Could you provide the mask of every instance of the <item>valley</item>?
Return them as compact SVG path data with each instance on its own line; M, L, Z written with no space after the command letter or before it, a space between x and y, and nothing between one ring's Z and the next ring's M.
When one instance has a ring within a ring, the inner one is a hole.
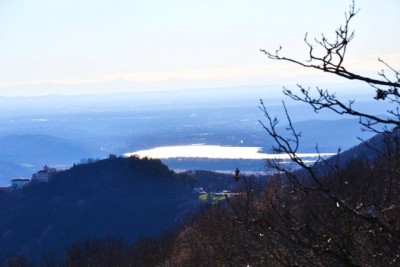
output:
M86 159L102 159L112 154L121 155L131 152L169 146L182 146L194 144L204 144L210 146L237 147L241 149L248 147L258 147L262 153L271 153L272 140L262 128L263 115L258 106L258 97L266 94L262 87L247 95L241 90L230 88L236 95L229 94L228 88L212 91L216 98L212 101L204 101L210 93L199 92L197 99L187 98L178 91L167 99L160 96L154 98L154 94L143 94L113 95L103 98L88 95L84 96L67 97L57 96L26 99L0 99L4 102L12 102L15 112L10 112L6 105L1 107L3 113L0 117L0 186L7 186L13 178L27 178L46 164L61 169L65 169ZM293 116L294 125L302 134L300 153L316 153L316 144L321 153L336 153L338 148L347 149L359 143L358 137L365 139L371 137L372 133L360 131L357 119L338 118L328 114L318 114L309 119L313 111L289 102L288 107ZM245 159L241 151L233 157L213 159L188 157L164 158L163 162L177 170L197 169L216 170L231 170L238 166L247 171L263 171L265 167L264 160L260 158ZM282 119L280 129L284 131L286 126L281 105L276 105L277 99L274 97L263 102L270 103L271 111ZM232 99L242 94L241 102Z

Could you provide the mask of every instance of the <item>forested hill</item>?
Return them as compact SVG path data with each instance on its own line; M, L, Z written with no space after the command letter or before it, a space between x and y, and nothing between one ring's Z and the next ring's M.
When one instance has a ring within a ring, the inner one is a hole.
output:
M0 261L15 254L20 254L37 260L44 251L55 253L61 256L67 247L74 242L89 238L105 238L110 236L128 241L133 241L141 237L156 235L172 226L181 219L184 213L195 204L195 196L190 192L194 182L189 176L175 174L158 160L140 159L135 157L125 158L110 157L109 159L101 160L86 164L74 165L71 169L57 173L48 183L41 183L31 184L25 188L10 192L0 192Z

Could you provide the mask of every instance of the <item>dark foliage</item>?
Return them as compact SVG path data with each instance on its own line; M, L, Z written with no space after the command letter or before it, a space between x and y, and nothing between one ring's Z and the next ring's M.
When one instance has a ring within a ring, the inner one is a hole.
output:
M197 197L190 192L194 182L192 178L184 175L178 175L171 171L158 160L131 158L111 158L90 163L77 165L68 170L57 173L49 183L36 183L21 190L0 194L0 258L4 259L14 254L28 257L37 261L42 253L46 251L53 251L58 257L62 256L68 246L73 243L86 238L105 238L110 236L131 242L139 238L157 235L181 221L186 210L192 209Z
M338 202L332 202L331 197L321 190L305 190L284 173L278 173L269 179L260 192L256 179L242 175L238 181L230 181L236 184L238 195L218 204L206 205L196 213L186 218L182 227L153 238L141 239L132 245L115 239L89 239L76 243L68 248L65 259L60 266L124 266L309 266L398 266L399 252L400 209L398 203L400 179L398 164L394 161L388 161L384 156L378 156L371 159L355 158L350 160L335 172L327 172L319 177L329 191L334 192ZM28 266L29 262L23 258L13 258L14 262L24 260ZM398 150L392 157L400 158ZM353 152L359 151L354 147Z
M335 193L338 202L333 202L328 194L320 190L305 190L283 173L270 177L262 192L258 192L256 183L248 177L241 177L239 195L219 204L205 206L200 212L186 219L184 226L168 242L149 240L140 243L143 248L150 248L155 258L149 259L143 256L140 266L317 266L397 266L399 258L400 209L398 203L400 178L398 165L380 156L370 160L357 158L350 161L336 172L327 173L320 177L326 188Z
M233 176L232 174L221 173L209 171L201 170L196 170L194 171L188 171L185 173L193 177L197 182L199 187L203 187L203 189L207 192L216 192L224 190L234 190L236 184L232 184Z

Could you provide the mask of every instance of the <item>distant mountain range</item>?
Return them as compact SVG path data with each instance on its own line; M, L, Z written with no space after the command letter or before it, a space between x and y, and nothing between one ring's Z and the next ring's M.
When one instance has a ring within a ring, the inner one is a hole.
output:
M89 153L85 146L77 141L70 140L63 138L40 134L22 134L20 135L12 135L0 137L0 157L8 159L11 161L17 161L29 164L46 163L44 162L55 163L60 162L73 161L80 157L86 157Z
M40 169L43 165L48 164L60 168L65 168L70 166L79 159L89 157L91 154L84 144L63 138L40 134L23 134L19 135L9 135L0 137L0 180L5 182L0 184L0 186L13 178L22 177L30 177L32 173Z

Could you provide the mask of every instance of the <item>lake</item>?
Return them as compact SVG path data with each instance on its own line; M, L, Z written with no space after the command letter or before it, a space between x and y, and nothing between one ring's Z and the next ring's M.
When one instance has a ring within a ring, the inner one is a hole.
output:
M142 150L126 153L125 152L124 156L136 155L140 157L145 157L162 159L177 158L199 158L222 159L252 159L256 160L271 159L290 159L289 155L285 154L269 154L261 152L261 147L247 147L225 146L214 145L196 144L191 145L171 146L156 147L152 149ZM334 153L323 153L319 154L315 153L298 153L297 155L301 158L316 158L319 156L328 157L336 154Z

